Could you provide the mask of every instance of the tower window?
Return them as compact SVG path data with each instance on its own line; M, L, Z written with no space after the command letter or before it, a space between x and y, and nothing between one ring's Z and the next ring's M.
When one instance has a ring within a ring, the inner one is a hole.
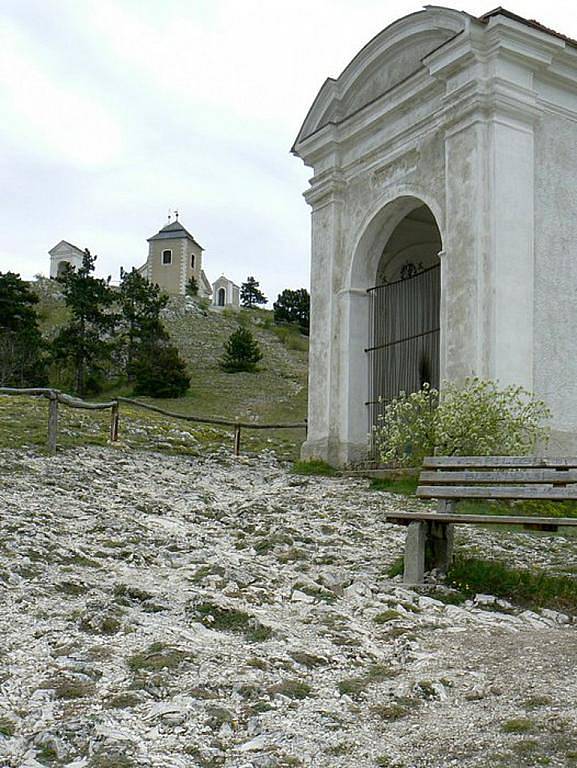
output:
M162 264L165 265L170 265L172 262L172 250L164 250L162 253Z
M191 268L194 269L195 265L195 255L193 254L191 254Z

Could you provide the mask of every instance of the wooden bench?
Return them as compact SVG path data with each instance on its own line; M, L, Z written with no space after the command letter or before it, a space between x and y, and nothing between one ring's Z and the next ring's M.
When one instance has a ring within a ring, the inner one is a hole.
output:
M435 569L445 573L452 560L454 524L517 525L529 530L556 531L562 526L577 526L577 518L557 518L533 516L455 514L455 503L461 499L558 501L577 500L577 458L499 457L438 457L425 458L416 494L420 499L438 499L438 512L409 512L387 513L386 521L408 526L404 560L404 581L408 583L423 583L424 572Z

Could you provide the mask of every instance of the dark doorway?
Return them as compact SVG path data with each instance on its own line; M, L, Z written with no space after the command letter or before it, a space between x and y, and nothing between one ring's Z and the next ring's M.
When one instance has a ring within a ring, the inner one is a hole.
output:
M376 424L385 404L403 392L410 393L418 390L426 383L438 388L440 372L440 300L441 294L439 253L442 247L439 230L432 214L426 206L420 206L406 216L397 226L384 248L377 274L377 285L369 289L370 310L369 319L369 344L366 351L369 357L369 430Z

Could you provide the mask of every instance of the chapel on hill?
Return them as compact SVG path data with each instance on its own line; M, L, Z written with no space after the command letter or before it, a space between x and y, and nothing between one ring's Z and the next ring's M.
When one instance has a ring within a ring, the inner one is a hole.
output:
M154 235L148 239L149 251L147 262L138 270L151 282L159 285L162 290L169 294L184 294L191 277L195 278L200 296L212 296L212 288L202 268L202 262L203 248L180 222L176 212L175 219L171 220Z
M210 299L214 307L224 308L229 307L236 308L240 307L239 294L239 286L222 273L212 286L203 269L203 248L179 220L179 215L176 211L173 218L170 214L168 223L148 239L148 256L146 261L138 270L143 277L157 285L168 295L185 295L191 278L195 278L199 297ZM67 265L76 270L82 265L83 250L63 239L49 251L50 259L50 278L56 279L62 276Z

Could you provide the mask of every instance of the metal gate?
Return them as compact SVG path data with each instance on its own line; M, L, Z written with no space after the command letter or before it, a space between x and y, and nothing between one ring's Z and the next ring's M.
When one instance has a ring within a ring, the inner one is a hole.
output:
M369 345L366 351L368 355L369 387L368 414L370 432L376 423L385 405L402 392L410 393L419 390L425 382L434 387L439 387L440 285L440 264L421 270L409 263L401 270L401 280L370 288Z

